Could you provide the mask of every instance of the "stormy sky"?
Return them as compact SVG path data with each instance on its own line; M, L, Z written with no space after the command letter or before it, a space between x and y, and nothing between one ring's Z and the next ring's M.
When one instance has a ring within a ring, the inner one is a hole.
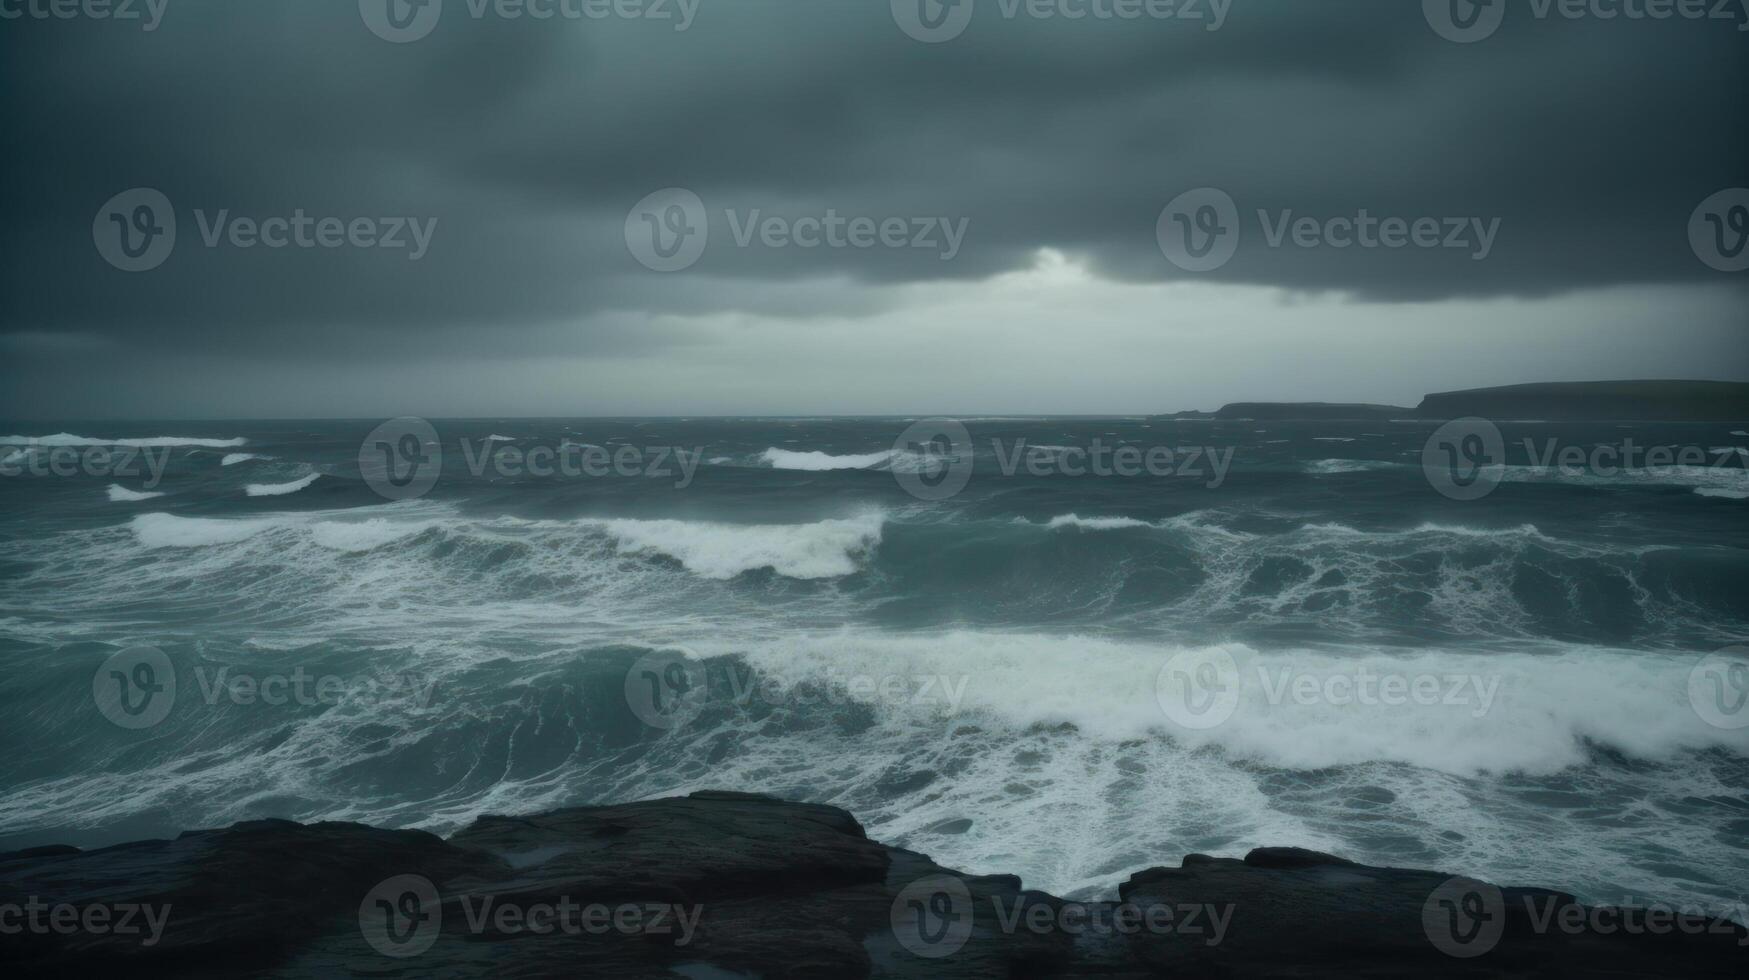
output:
M1414 403L1427 391L1529 381L1635 377L1749 378L1749 276L1736 261L1749 182L1749 36L1741 3L1688 7L1729 17L1606 17L1622 0L1597 0L1574 16L1525 0L1464 36L1451 18L1494 15L1463 0L971 0L432 0L128 0L132 21L99 16L80 0L0 0L1 154L0 418L1010 413L1143 413L1275 398ZM136 272L113 262L122 233L173 246ZM1190 265L1172 237L1219 231L1232 254ZM137 188L159 192L176 223L173 243L156 211L136 225Z

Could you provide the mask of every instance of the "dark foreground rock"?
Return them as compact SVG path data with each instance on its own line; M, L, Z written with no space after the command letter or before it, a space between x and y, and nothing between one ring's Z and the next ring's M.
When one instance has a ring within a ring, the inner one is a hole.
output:
M1435 872L1373 868L1306 851L1260 848L1241 861L1192 855L1180 867L1143 870L1121 887L1120 902L1082 905L1024 889L1014 876L974 877L941 868L922 855L874 843L844 811L741 794L703 793L685 798L566 810L525 818L486 817L449 838L349 824L262 821L91 851L52 847L0 855L0 962L16 976L747 977L1542 976L1624 977L1749 975L1749 934L1726 921L1586 909L1560 893L1488 886Z

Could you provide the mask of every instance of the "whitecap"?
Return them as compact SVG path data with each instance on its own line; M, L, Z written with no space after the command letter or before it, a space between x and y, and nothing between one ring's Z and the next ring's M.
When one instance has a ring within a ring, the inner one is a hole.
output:
M118 446L139 448L176 447L227 448L245 445L247 440L241 437L230 439L221 439L169 436L112 439L94 438L63 433L36 437L22 436L12 436L0 438L0 445L16 445L46 447L85 447Z
M1302 463L1303 472L1318 475L1331 475L1392 469L1399 468L1402 464L1390 461L1339 459L1323 459Z
M107 489L108 499L112 502L133 502L142 501L164 496L164 492L136 491L123 487L117 484L111 484Z
M849 469L868 469L890 461L898 454L895 449L866 454L834 455L819 451L795 451L772 447L764 451L759 458L775 469L803 471L825 471Z
M786 577L801 579L835 578L858 572L858 560L880 544L885 516L872 513L857 517L797 525L739 525L673 520L609 520L588 522L600 527L615 539L620 554L635 555L659 554L678 560L689 571L704 578L726 580L748 571L767 567Z
M299 479L284 483L276 484L248 484L245 489L248 496L254 497L287 495L301 490L311 485L320 477L320 473L313 473Z
M1072 528L1090 531L1103 531L1147 527L1153 527L1148 522L1128 517L1103 517L1083 518L1075 514L1066 514L1053 517L1044 525L1048 529Z

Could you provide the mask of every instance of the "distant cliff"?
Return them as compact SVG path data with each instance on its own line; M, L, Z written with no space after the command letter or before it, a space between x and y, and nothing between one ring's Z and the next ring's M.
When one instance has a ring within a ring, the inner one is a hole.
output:
M1702 381L1640 380L1624 381L1530 384L1439 393L1426 396L1414 413L1418 417L1440 419L1475 417L1497 419L1711 421L1749 420L1749 383Z
M1312 402L1306 403L1261 403L1235 403L1224 406L1213 414L1215 418L1225 420L1243 419L1262 420L1366 420L1410 418L1415 416L1414 410L1406 407L1366 404Z
M1186 411L1154 417L1163 420L1360 420L1485 418L1503 420L1749 421L1749 382L1658 380L1630 380L1594 382L1538 383L1427 394L1417 408L1370 404L1314 402L1242 402L1228 404L1214 412Z

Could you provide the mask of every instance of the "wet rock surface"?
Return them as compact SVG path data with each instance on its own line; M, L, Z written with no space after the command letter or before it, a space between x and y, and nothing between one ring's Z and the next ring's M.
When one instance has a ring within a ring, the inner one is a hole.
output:
M918 854L872 842L852 816L835 808L732 793L701 793L688 797L516 817L485 817L450 837L350 824L261 821L90 851L51 847L0 855L0 962L23 975L240 976L763 978L793 977L1500 976L1749 976L1749 933L1724 920L1585 908L1556 891L1490 886L1440 872L1376 868L1298 849L1263 848L1240 860L1191 855L1177 868L1153 868L1131 876L1116 902L1076 903L1026 889L1015 876L965 876Z

